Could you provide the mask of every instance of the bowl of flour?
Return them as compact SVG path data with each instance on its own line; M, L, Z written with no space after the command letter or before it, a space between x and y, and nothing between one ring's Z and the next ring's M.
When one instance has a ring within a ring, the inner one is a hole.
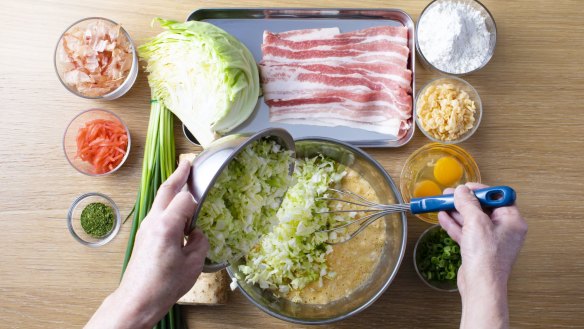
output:
M417 32L416 47L421 61L424 65L441 73L457 76L465 75L480 70L490 61L494 53L496 41L496 24L491 14L480 2L472 0L434 0L422 12L417 24Z

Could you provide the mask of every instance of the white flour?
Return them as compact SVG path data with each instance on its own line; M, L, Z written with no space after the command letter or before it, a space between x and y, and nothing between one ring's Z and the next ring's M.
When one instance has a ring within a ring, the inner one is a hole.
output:
M484 18L480 12L467 4L454 2L438 2L427 10L419 23L418 34L418 42L424 57L437 68L448 73L466 73L479 67L487 60L490 38L490 34L487 29Z

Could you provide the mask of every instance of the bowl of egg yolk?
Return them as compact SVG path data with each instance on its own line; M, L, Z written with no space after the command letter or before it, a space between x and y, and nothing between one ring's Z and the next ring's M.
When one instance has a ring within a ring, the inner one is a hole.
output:
M480 172L476 163L470 154L460 147L452 144L430 143L413 152L407 160L403 168L400 178L400 188L404 202L409 202L413 198L441 195L446 188L453 188L467 182L481 182ZM434 224L438 222L437 213L416 214L416 216L424 221Z

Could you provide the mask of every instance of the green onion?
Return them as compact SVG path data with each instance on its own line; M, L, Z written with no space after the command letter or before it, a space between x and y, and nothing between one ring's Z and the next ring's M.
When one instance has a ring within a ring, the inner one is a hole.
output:
M432 232L422 241L418 247L419 256L417 256L418 268L423 277L430 281L456 281L458 270L462 263L459 245L449 237L446 231L441 228Z
M134 245L136 234L142 222L150 210L157 191L161 184L172 174L176 167L175 160L175 149L174 140L173 117L172 113L156 100L152 100L150 118L146 141L141 180L140 188L138 192L135 206L133 211L134 217L126 251L122 271L122 276L130 259ZM156 328L186 328L186 326L179 326L176 320L180 315L179 305L174 305L169 312L159 323Z
M255 107L259 92L259 77L256 64L250 51L235 38L224 31L210 24L201 22L189 22L181 23L156 19L165 30L138 48L140 58L147 62L146 69L152 97L150 118L146 141L141 180L134 211L134 217L123 266L123 273L131 256L136 233L151 207L158 188L175 171L175 148L172 111L185 123L201 142L211 142L217 133L227 132L245 120ZM182 328L187 327L181 319L179 307L175 305L156 327L161 328Z

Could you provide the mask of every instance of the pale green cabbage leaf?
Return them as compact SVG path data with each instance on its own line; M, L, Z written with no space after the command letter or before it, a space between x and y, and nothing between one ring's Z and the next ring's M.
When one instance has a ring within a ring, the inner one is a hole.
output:
M227 165L218 178L201 205L201 210L197 218L196 226L200 228L208 238L211 247L206 257L216 263L236 260L247 254L252 247L258 242L261 236L267 234L278 222L276 213L292 180L289 174L292 152L285 150L274 141L262 139L252 143L244 149Z
M283 293L303 288L309 283L319 280L320 285L324 277L333 278L336 274L328 270L325 256L332 252L332 246L326 242L339 239L338 232L319 232L346 223L348 218L346 214L329 214L321 213L330 210L328 201L320 200L319 197L332 196L327 190L330 186L337 186L345 175L344 166L318 155L318 157L296 161L294 176L295 185L288 189L277 215L279 223L271 232L261 239L258 245L247 255L245 264L238 267L243 277L237 278L252 284L258 284L261 288ZM345 230L340 234L346 234Z
M260 93L259 76L257 66L252 54L238 39L212 24L197 21L175 22L158 18L154 19L166 30L138 48L139 56L147 62L146 71L149 72L148 79L154 98L160 101L180 119L204 147L220 135L227 133L246 120L254 110Z

